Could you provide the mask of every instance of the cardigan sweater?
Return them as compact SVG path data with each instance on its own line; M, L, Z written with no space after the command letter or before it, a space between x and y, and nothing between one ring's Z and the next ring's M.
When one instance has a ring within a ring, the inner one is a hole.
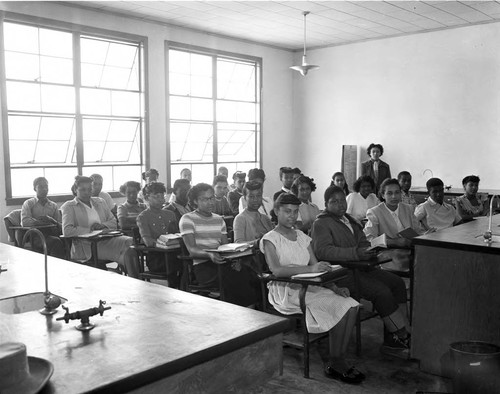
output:
M274 227L269 217L259 212L255 215L248 211L248 209L246 209L235 217L233 225L234 233L234 242L247 242L255 240L261 238L265 234L273 229ZM260 226L265 230L261 233L259 232L255 223L256 217L260 222Z
M379 190L380 185L386 178L391 178L391 174L389 165L385 162L379 159L378 172L378 178L376 181L373 166L373 160L368 160L368 161L361 163L361 176L367 175L371 177L375 182L377 195Z
M370 243L368 242L360 224L354 218L347 214L344 215L349 221L353 229L354 233L338 218L332 215L326 211L322 211L312 225L312 231L311 233L313 249L318 260L339 261L347 261L358 260L357 249L362 248L369 247Z

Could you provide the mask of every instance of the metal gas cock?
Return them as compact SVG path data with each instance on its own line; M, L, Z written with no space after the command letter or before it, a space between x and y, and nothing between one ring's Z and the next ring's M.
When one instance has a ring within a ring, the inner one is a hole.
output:
M488 228L483 235L484 241L486 243L491 244L493 240L492 226L493 206L494 199L498 196L492 195L490 202Z
M89 323L89 317L99 314L103 316L104 311L112 308L110 307L104 307L106 301L99 300L99 306L76 312L70 313L68 307L62 306L62 307L66 312L63 317L58 318L55 320L64 320L67 324L71 320L81 320L81 324L75 327L77 330L84 331L89 331L93 329L96 325Z

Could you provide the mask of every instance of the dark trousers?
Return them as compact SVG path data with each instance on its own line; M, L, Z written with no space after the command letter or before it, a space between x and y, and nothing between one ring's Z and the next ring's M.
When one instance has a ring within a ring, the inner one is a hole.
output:
M373 303L375 308L381 317L385 317L395 312L398 308L398 304L406 303L407 296L406 289L403 279L396 275L378 268L359 272L359 280L361 297ZM345 279L338 281L337 286L342 287L347 287L352 294L357 297L356 292L354 276L352 270Z
M258 281L254 273L245 265L237 263L237 264L226 263L219 266L221 267L222 284L221 285L224 290L224 301L242 306L247 306L258 303L260 296ZM209 261L192 266L196 280L200 285L218 287L218 265Z
M182 263L177 257L177 252L167 252L166 254L163 252L148 252L146 259L146 264L150 272L155 273L167 273L167 263L169 268L168 270L169 274L167 276L168 286L174 288L179 288L182 270Z

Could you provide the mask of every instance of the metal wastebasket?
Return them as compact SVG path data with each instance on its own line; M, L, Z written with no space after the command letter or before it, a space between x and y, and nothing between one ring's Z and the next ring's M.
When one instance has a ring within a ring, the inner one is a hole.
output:
M453 389L455 394L496 394L500 393L500 347L496 345L479 341L463 341L450 344L451 359L453 364Z

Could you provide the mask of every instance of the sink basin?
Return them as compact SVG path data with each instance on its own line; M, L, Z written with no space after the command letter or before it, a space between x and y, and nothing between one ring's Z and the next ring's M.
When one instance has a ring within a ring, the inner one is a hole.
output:
M6 314L17 314L40 310L40 309L44 308L44 304L45 296L43 292L37 292L6 298L0 300L0 312ZM68 300L60 296L61 304L65 303Z

